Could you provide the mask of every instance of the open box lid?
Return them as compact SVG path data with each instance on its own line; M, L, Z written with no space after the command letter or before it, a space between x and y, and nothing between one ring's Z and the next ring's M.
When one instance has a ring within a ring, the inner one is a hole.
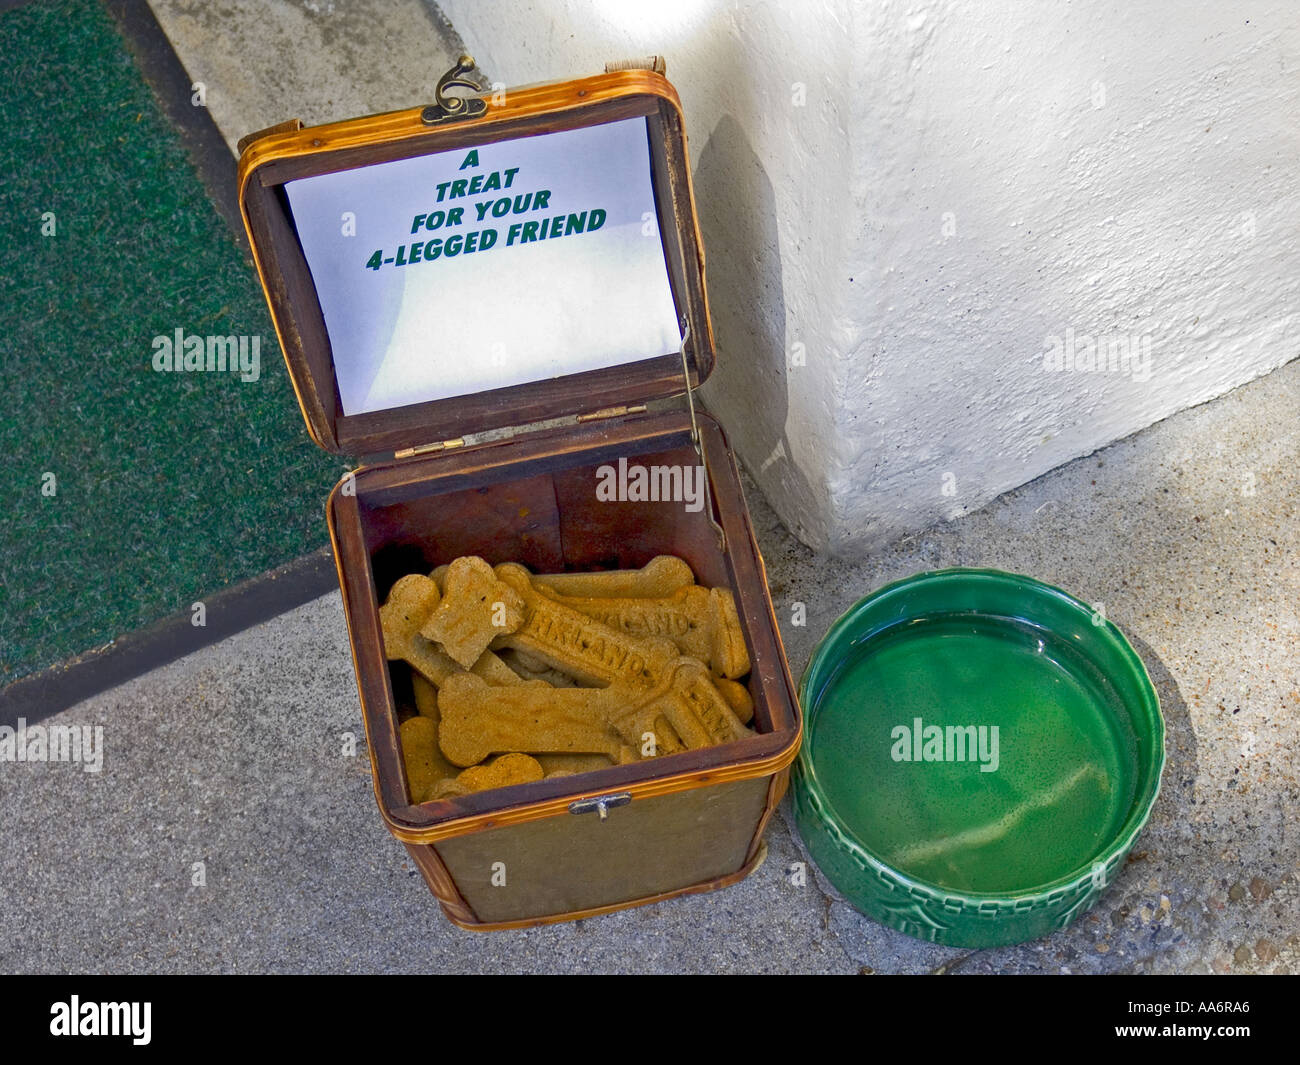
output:
M241 141L239 196L255 259L297 397L313 440L329 451L356 454L424 447L465 434L645 402L684 393L683 349L691 388L711 373L714 352L680 100L662 74L638 69L469 97L447 97L442 90L473 66L467 57L441 81L436 105L306 128L293 121Z

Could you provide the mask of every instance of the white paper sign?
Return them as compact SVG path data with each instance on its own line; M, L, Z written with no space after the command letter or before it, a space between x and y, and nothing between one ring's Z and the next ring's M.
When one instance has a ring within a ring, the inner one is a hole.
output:
M623 364L680 351L680 334L658 228L650 171L647 126L641 117L596 126L504 141L288 182L285 189L322 308L332 348L343 413L352 415Z

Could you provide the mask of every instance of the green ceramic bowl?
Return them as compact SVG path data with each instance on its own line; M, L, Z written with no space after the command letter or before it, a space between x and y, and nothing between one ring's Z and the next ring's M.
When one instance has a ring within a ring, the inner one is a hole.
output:
M859 602L838 619L814 651L799 688L806 730L791 789L798 828L817 866L858 909L890 927L933 942L974 949L1027 941L1064 927L1094 903L1120 870L1156 799L1164 763L1164 725L1156 694L1140 659L1117 628L1092 608L1061 590L1023 576L981 568L925 572L883 588Z

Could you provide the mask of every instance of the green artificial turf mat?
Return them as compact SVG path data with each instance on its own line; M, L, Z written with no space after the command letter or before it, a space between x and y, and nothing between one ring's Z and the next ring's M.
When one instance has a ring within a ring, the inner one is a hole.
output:
M0 450L5 456L4 519L0 527L0 686L180 611L227 585L258 574L328 543L322 503L346 462L319 450L306 435L255 273L202 189L175 130L167 123L108 15L94 2L35 2L0 14L0 168ZM185 334L260 337L260 378L249 384L229 372L156 373L153 338Z

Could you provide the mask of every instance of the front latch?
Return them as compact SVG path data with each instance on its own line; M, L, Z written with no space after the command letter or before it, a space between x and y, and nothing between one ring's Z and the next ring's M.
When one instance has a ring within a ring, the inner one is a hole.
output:
M593 812L598 812L600 821L607 820L609 809L630 804L632 797L630 793L625 792L577 800L571 803L568 808L571 814L583 814Z
M476 92L484 91L482 86L464 76L476 68L475 60L470 55L462 55L454 66L441 76L435 87L435 102L422 108L421 119L425 125L434 125L447 121L467 119L482 116L487 110L487 103L480 98L452 96L447 94L446 90L453 87L466 88Z

